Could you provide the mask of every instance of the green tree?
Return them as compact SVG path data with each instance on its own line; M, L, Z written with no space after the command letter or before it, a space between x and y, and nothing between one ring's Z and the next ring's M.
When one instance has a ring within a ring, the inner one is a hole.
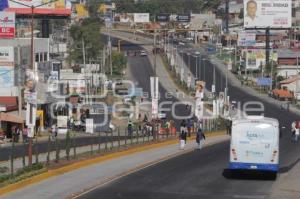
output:
M115 0L114 2L116 3L117 11L118 12L124 13L129 12L127 13L134 12L148 12L154 15L154 14L161 13L186 13L193 12L195 13L210 10L216 10L220 4L222 0L150 0L142 2L135 3L134 0Z
M127 62L127 58L125 57L123 53L117 52L112 52L112 59L113 73L118 75L122 74L123 70L126 69Z
M82 39L83 40L85 45L86 58L87 62L90 59L97 59L100 55L103 45L101 38L100 29L101 24L100 22L96 20L91 18L87 18L80 24L73 25L70 29L70 34L73 40L71 49L69 53L70 54L69 59L78 63L83 63L83 55L82 51L83 45Z

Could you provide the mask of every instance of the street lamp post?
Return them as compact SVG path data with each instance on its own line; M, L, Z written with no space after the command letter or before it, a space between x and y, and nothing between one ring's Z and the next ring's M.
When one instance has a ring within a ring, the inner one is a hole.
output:
M34 35L33 37L34 29L34 9L40 7L44 6L45 5L50 4L57 1L58 0L52 0L48 2L44 3L41 4L36 6L32 5L28 5L17 1L12 0L8 0L15 3L26 7L31 9L31 62L30 69L33 70L34 70L34 75L36 79L36 73L34 65ZM28 142L29 140L28 147L28 165L31 166L32 164L32 144L33 140L31 136L30 135ZM30 111L31 110L33 110L34 105L33 104L29 104ZM33 113L32 112L32 111L29 112ZM31 116L30 116L31 118L33 117Z

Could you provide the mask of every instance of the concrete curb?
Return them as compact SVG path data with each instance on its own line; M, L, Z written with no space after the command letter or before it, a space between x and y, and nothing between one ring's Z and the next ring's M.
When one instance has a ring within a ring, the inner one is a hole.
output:
M176 139L172 139L174 140L170 140L158 143L154 143L152 144L139 147L139 146L121 151L116 152L99 157L94 158L77 162L73 164L65 166L62 167L57 169L49 170L46 172L18 182L9 185L2 188L0 188L0 196L17 190L33 184L37 183L55 176L61 175L65 173L89 166L94 164L103 162L125 156L157 148L161 148L170 145L175 144L179 141ZM225 132L221 131L220 132L210 133L205 136L208 137L214 137L218 136L225 135ZM191 140L195 139L195 137L194 135L187 140Z

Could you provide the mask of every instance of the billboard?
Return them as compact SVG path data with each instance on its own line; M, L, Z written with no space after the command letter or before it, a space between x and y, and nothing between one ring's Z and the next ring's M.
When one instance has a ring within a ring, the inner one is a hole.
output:
M246 55L246 69L253 70L259 70L261 66L265 66L266 62L266 54L265 49L250 49L252 50L247 50ZM278 54L275 52L271 52L270 55L270 60L277 62L278 58Z
M0 66L0 82L1 88L10 88L14 86L14 69L15 68L11 67Z
M186 23L190 22L191 20L191 15L189 14L178 14L177 17L177 22Z
M149 23L150 21L150 17L149 13L134 13L134 22L137 23Z
M292 24L292 0L244 0L244 28L264 28L268 27L273 28L290 28Z
M13 67L14 65L14 49L13 47L3 46L5 47L0 47L0 66L8 66Z
M11 12L0 12L0 39L11 39L15 37L15 13Z
M116 22L125 23L133 23L134 21L134 14L132 13L116 13L114 17L114 21Z
M51 2L51 0L16 0L12 1L8 0L2 0L0 4L0 11L8 11L15 12L18 16L18 14L27 15L31 15L32 11L31 7L33 6L34 7L33 12L34 14L47 15L67 15L67 16L71 15L71 4L70 0L59 0Z
M240 32L238 35L238 46L245 46L243 47L250 46L255 46L256 44L256 34L254 33Z
M169 22L170 20L170 14L157 14L156 17L156 22Z

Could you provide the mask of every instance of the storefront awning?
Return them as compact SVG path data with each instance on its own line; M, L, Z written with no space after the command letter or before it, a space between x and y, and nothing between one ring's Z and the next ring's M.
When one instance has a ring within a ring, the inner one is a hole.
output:
M23 118L12 114L1 112L0 113L0 121L10 122L14 123L18 123L20 124L24 123L24 119Z

